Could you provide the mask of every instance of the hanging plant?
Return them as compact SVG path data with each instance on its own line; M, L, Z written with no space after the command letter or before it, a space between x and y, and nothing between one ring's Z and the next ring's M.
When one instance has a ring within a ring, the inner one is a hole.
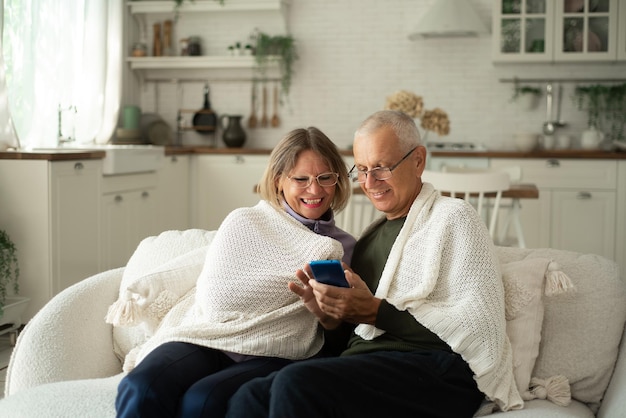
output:
M267 71L267 67L271 57L279 57L278 65L281 77L281 82L282 92L285 96L289 94L293 73L293 66L298 57L294 38L290 35L278 35L272 36L259 31L256 35L256 47L254 51L256 64L259 71L264 77Z
M601 130L601 124L607 129L612 140L624 141L624 126L626 123L626 83L616 85L605 85L599 84L580 86L576 86L574 94L577 106L579 110L586 110L588 114L588 126Z
M19 269L17 257L17 253L15 245L5 230L0 230L0 318L2 315L6 300L7 294L10 288L16 295L19 290L18 280L19 276Z

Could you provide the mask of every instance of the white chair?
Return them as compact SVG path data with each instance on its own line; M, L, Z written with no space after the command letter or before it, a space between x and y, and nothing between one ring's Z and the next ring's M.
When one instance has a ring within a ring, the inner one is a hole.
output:
M358 238L366 227L370 225L374 220L383 215L383 213L377 210L368 198L362 191L360 187L352 188L352 194L349 202L347 206L336 218L336 222L338 226L347 232Z
M521 248L526 248L525 240L522 226L520 218L521 203L519 198L503 198L500 204L500 210L506 210L500 216L505 215L504 220L498 228L497 241L497 245L509 245L510 241L506 238L511 227L513 227L517 246ZM517 166L499 167L496 171L501 171L507 173L510 179L510 184L516 184L520 182L522 177L522 172L521 167ZM459 166L441 165L441 171L462 173L471 172L487 172L491 170L484 168L471 168L463 166Z
M467 169L461 172L451 171L435 171L425 170L422 175L422 180L433 184L435 188L443 194L448 194L453 197L461 197L470 202L488 226L489 233L493 240L495 235L497 219L500 207L500 203L503 191L508 189L510 184L509 174L499 171L488 171L473 169ZM487 202L490 200L494 202Z

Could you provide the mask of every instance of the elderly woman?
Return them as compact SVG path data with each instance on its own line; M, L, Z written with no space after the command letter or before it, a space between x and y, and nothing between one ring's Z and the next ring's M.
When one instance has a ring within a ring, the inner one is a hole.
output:
M204 267L197 281L195 293L177 304L166 316L153 337L142 347L137 357L137 366L120 382L116 404L118 417L142 416L157 417L224 416L229 397L244 383L253 378L266 375L294 361L309 358L318 354L324 342L323 329L318 320L289 288L297 285L296 272L312 260L338 258L349 264L355 242L353 237L335 226L333 214L345 208L350 195L350 188L345 164L335 145L318 129L312 127L290 131L274 149L260 185L261 201L254 207L236 209L227 216L216 233L207 254Z

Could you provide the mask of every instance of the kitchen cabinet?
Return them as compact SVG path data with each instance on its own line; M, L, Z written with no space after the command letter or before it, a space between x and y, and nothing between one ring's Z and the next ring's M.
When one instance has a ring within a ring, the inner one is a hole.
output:
M615 259L620 266L623 279L626 275L626 161L623 160L618 162L617 189L617 199L616 234L616 240Z
M618 44L623 41L626 20L618 18L620 14L626 5L625 0L494 0L494 7L492 16L494 37L492 54L494 62L608 62L624 59L625 53ZM622 36L622 40L618 42L618 36Z
M190 222L189 206L190 192L190 157L186 155L174 155L165 158L162 167L158 172L159 196L161 202L159 205L159 228L164 231L167 230L184 230L189 228Z
M521 167L521 182L534 183L539 189L539 200L522 200L521 219L528 247L550 247L586 253L594 253L616 260L616 243L617 161L595 160L541 159L498 159L490 160L490 167L495 168L517 166Z
M191 189L192 227L210 230L217 229L227 214L239 207L253 206L261 199L255 191L255 187L260 181L269 160L269 155L258 155L242 154L240 155L196 155L192 161Z
M135 25L127 24L126 44L130 55L131 46L138 41L147 44L148 56L127 58L130 68L145 79L207 79L207 72L211 75L211 79L218 78L249 80L253 78L257 66L253 56L233 56L228 53L228 46L238 41L245 45L248 37L255 27L269 34L287 34L286 11L289 2L284 0L226 0L223 5L214 0L187 0L176 10L174 1L126 1ZM172 39L172 48L173 52L171 56L153 56L153 25L167 19L175 21L175 31L176 39ZM201 40L201 56L180 56L179 39L199 36ZM270 60L265 76L276 76L278 72L278 60Z
M626 60L626 0L620 0L618 8L619 16L618 32L617 51L618 60L622 61Z
M104 270L124 266L138 245L144 238L158 234L163 231L159 224L159 209L161 202L157 188L158 175L154 172L128 175L106 176L102 178L101 216L102 230L101 238L103 249L102 254L103 266Z
M0 160L0 227L7 231L17 246L20 269L20 295L31 298L23 318L28 320L55 295L64 289L85 278L102 270L99 235L100 194L100 180L102 176L102 161L98 160L53 161L43 160Z

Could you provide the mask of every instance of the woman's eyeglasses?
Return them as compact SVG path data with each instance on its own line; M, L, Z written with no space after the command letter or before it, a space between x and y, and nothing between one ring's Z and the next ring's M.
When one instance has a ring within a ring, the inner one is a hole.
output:
M328 187L333 186L337 184L339 175L336 173L323 173L319 175L314 177L304 176L286 176L296 187L301 188L306 188L310 186L315 178L320 187Z

